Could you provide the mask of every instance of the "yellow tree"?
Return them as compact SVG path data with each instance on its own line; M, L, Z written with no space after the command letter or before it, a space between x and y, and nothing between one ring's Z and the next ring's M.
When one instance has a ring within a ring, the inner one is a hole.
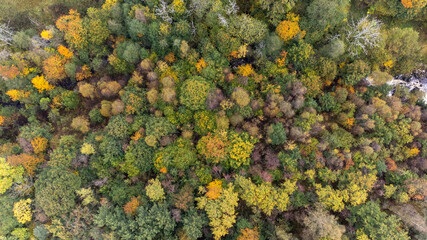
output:
M13 211L15 217L17 218L18 222L24 224L31 221L32 215L31 208L31 204L32 200L30 199L22 199L14 204Z
M234 192L234 187L231 183L225 188L223 188L219 197L215 199L210 199L206 196L200 197L196 199L197 203L197 208L205 210L208 216L209 220L209 224L212 229L213 234L215 240L219 240L228 233L228 229L231 228L236 221L236 213L235 209L238 204L238 194Z

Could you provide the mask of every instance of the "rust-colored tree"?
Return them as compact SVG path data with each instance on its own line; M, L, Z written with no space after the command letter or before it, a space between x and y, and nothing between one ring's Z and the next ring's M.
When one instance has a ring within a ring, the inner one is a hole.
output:
M44 162L44 159L42 158L37 157L33 155L25 153L22 154L9 156L7 158L9 164L16 167L17 166L21 166L25 169L27 174L30 176L34 176L34 171L36 167L40 164Z

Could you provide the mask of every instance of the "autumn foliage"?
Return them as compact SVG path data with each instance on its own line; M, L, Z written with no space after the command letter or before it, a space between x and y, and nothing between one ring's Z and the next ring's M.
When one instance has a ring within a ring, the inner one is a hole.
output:
M87 43L86 37L87 31L83 27L83 22L79 14L76 10L70 9L69 14L61 17L56 21L56 25L58 29L64 33L64 38L73 48L77 49L81 49L85 47Z
M24 153L17 155L12 155L7 157L8 163L13 166L23 166L29 176L34 176L34 172L37 166L45 161L44 160L44 159L30 154Z
M137 207L141 205L140 199L140 195L139 197L132 197L130 201L128 203L127 202L123 208L126 213L130 215L134 215L136 211Z

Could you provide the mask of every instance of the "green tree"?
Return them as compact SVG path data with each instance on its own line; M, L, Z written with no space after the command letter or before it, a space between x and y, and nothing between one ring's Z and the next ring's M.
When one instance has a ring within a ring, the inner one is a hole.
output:
M50 167L44 169L39 175L39 176L35 183L35 194L36 204L42 208L47 215L51 217L60 215L69 212L75 205L75 191L80 188L81 180L75 173L71 173L67 170L63 168L57 167Z
M371 239L385 240L387 239L406 240L410 239L407 232L401 229L400 225L400 221L395 215L387 216L387 213L381 211L379 204L376 202L370 201L365 204L357 206L350 209L352 215L349 220L357 229L361 231L365 234Z

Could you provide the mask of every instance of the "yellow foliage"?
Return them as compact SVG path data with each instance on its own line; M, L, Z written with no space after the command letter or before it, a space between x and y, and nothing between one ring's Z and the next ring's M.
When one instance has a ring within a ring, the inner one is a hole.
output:
M146 194L150 199L152 201L157 201L164 200L165 198L165 193L161 185L160 181L156 178L157 179L153 179L149 180L148 184L145 189L146 190Z
M56 26L60 31L64 32L64 37L67 42L72 45L73 48L78 49L82 49L86 47L87 43L86 37L87 31L83 26L83 21L80 16L80 15L76 10L70 9L69 14L61 16L56 22Z
M27 200L22 199L14 204L13 209L14 216L17 218L18 222L24 224L31 221L32 215L31 208L31 204L32 200L30 199L25 199Z
M53 36L52 30L43 30L40 35L41 35L42 38L46 40L50 40Z
M408 153L409 158L410 157L413 157L418 155L420 151L418 148L411 148Z
M106 10L110 10L112 6L113 6L120 0L105 0L105 2L102 6L102 9Z
M91 144L87 143L85 143L82 145L81 152L83 154L88 155L93 154L95 153L95 149L94 148Z
M5 117L0 115L0 127L5 121Z
M198 72L201 72L203 68L204 68L208 65L207 64L204 60L204 58L201 58L196 64L196 68Z
M8 91L7 90L6 95L8 95L11 99L13 101L17 101L23 98L29 97L30 93L28 90L27 92L23 90L13 89Z
M245 45L240 46L238 50L238 58L242 58L246 57L247 52L248 52L247 48L247 44L243 44Z
M39 76L37 76L32 79L31 82L32 82L34 87L41 93L45 90L50 90L54 89L54 86L50 85L45 79L43 75Z
M33 139L32 138L31 143L32 144L34 151L34 153L39 154L37 153L41 153L45 151L47 147L48 141L46 138L42 137L37 137Z
M254 74L254 70L251 65L252 64L247 64L245 65L240 65L238 68L237 73L243 76L247 77L253 74Z
M219 180L215 180L210 183L209 183L207 187L208 191L207 190L206 197L209 199L216 199L221 195L222 187L222 181Z
M208 199L206 196L197 198L197 208L205 210L209 219L209 224L212 229L212 231L215 240L219 240L228 233L228 229L231 228L236 221L236 214L235 209L238 204L238 194L234 192L234 187L231 183L227 187L222 190L222 194L216 199Z
M43 61L43 71L45 75L48 79L60 80L66 77L65 68L64 66L67 60L57 55L52 55L52 56L48 58Z
M388 60L390 61L386 61L384 64L384 66L388 68L392 68L394 63L393 60Z
M291 40L293 38L301 31L298 25L298 22L286 20L285 20L281 22L280 22L276 29L276 33L277 33L279 37L285 41Z
M173 2L171 4L174 10L174 13L178 14L179 15L185 14L184 13L186 9L185 8L185 4L183 0L173 0Z
M254 206L258 208L263 211L267 215L271 215L273 209L277 209L280 211L285 211L289 203L289 194L292 194L296 189L296 182L288 180L282 184L283 188L273 187L271 183L264 182L259 185L254 184L250 179L245 178L241 176L237 176L235 180L237 185L239 185L242 189L241 198L246 201L249 206Z

